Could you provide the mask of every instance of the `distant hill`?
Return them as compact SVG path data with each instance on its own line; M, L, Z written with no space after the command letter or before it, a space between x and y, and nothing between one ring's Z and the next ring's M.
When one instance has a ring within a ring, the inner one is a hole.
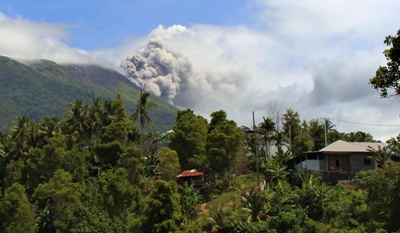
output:
M54 62L46 60L41 60L26 62L22 63L0 55L0 131L4 132L8 132L12 122L16 116L28 116L39 122L44 116L55 116L64 117L69 106L75 99L83 99L86 103L91 104L94 98L101 98L105 100L111 100L116 98L118 92L124 100L128 115L132 114L132 109L136 109L136 105L141 89L131 82L117 71L94 65L59 65ZM150 99L157 103L158 107L150 110L154 128L157 131L163 132L171 129L175 121L176 117L177 108L171 105L160 98L151 95Z

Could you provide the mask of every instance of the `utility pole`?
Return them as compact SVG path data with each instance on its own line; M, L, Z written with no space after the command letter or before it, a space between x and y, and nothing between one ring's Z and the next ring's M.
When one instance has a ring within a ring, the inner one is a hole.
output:
M293 150L292 146L291 131L291 125L289 125L289 147L292 152L292 148Z
M324 131L325 138L325 147L327 147L327 128L325 123L324 124L325 133Z
M259 179L259 165L257 150L257 142L256 131L255 120L254 111L252 112L253 122L254 139L254 153L256 157L256 165L257 181L257 187L260 184Z
M327 147L327 119L325 118L326 119L322 119L322 122L324 126L324 137L325 147Z

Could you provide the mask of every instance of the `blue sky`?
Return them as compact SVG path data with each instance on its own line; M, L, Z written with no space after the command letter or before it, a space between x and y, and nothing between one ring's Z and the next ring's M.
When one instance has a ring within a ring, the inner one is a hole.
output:
M30 1L14 0L12 1L1 1L0 6L0 11L10 17L22 17L26 19L38 22L57 23L67 24L72 27L68 30L71 34L70 38L65 42L70 46L89 50L114 47L120 45L124 38L146 36L151 31L161 24L167 27L177 24L188 26L196 24L205 24L225 26L233 26L242 24L247 25L251 25L255 23L251 16L252 12L255 8L245 1L240 1L222 0L218 1L202 0L167 0L123 1L119 0L111 1L98 0L68 1L54 1L48 0Z
M328 1L306 0L244 0L240 1L224 0L217 1L201 0L96 1L92 0L71 1L42 1L2 0L0 4L0 55L18 59L48 59L60 63L94 63L119 70L145 90L163 98L180 108L189 108L206 117L212 112L221 109L226 110L229 117L241 125L251 126L251 112L255 111L257 121L271 113L271 106L276 106L276 112L283 113L289 108L299 112L301 119L307 120L324 117L331 118L339 131L344 132L360 131L369 132L377 139L386 140L397 135L400 131L399 102L397 98L380 99L378 91L374 90L368 82L378 67L386 62L382 53L385 48L383 41L385 36L396 33L400 26L400 5L398 0L342 0ZM361 123L352 124L343 121Z

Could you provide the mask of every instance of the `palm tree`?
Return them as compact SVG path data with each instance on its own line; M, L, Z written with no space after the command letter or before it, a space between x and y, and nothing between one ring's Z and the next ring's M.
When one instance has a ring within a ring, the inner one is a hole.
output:
M4 146L2 142L0 140L0 157L5 157L5 155Z
M93 105L89 107L88 113L89 125L95 135L103 126L104 126L109 124L107 110L106 112L105 107L101 98L93 98Z
M289 173L287 169L287 166L281 163L279 159L270 159L272 160L268 160L267 166L265 170L268 175L270 179L271 184L273 184L274 180L278 180L277 181L284 179Z
M323 118L322 119L322 123L326 129L327 133L328 132L334 129L335 126L330 119L331 118L325 118L327 117Z
M11 137L12 139L15 143L17 151L17 156L22 155L28 155L27 151L29 147L30 132L31 126L34 122L32 119L26 116L18 116L14 122L11 128Z
M61 131L61 120L57 117L43 117L41 123L41 130L42 130L46 141L50 138L54 137L55 135Z
M101 123L103 127L106 126L107 126L113 122L114 120L113 111L112 101L104 101L102 104L102 106L100 106L98 111L98 115L102 123Z
M255 222L259 220L259 216L263 209L266 201L265 193L257 188L253 187L250 191L242 193L242 202L244 205L246 210L251 213L249 221L250 220L251 222Z
M5 135L7 134L0 133L0 142L2 146L1 148L2 152L2 156L6 158L8 160L15 155L18 151L17 146L15 140L9 135Z
M325 143L325 139L326 133L325 129L326 125L327 122L322 122L322 125L319 119L313 119L309 121L308 130L307 128L308 133L311 138L313 142L313 147L312 149L313 151L321 149L326 146Z
M284 146L289 147L288 142L288 140L283 131L276 131L273 137L271 138L275 140L275 145L277 148L277 154L279 154L284 153L284 152L282 148Z
M151 101L146 100L150 95L150 94L146 92L140 91L140 95L139 99L137 103L137 107L131 117L131 118L135 123L137 118L141 119L140 120L140 122L142 137L142 141L143 143L143 139L144 125L147 123L151 131L153 130L152 123L148 110L149 108L153 107L157 107L157 104Z
M88 124L88 106L83 104L83 100L79 99L77 99L72 103L70 104L71 108L69 111L65 124L66 130L70 133L74 133L72 132L77 131L79 133L80 139L86 139L90 141L91 134L90 127Z
M367 150L373 153L373 156L370 156L367 158L375 160L382 168L386 165L387 161L390 159L393 154L393 153L389 147L383 147L383 148L378 145L378 149L373 148L370 146L369 145Z
M211 221L213 226L211 230L212 233L222 231L222 230L231 228L233 226L233 222L231 220L231 210L227 207L222 207L220 203L217 207L213 206L210 206L210 213L207 219Z
M359 131L355 132L351 132L346 134L345 137L346 141L353 142L374 142L374 140L372 136L368 133L362 132L363 131Z
M271 158L270 151L270 140L272 136L272 134L275 130L275 122L274 122L269 118L262 117L264 121L259 124L259 128L264 135L266 147L267 153L267 157L270 158Z
M41 124L36 122L32 120L32 121L28 126L28 134L26 139L27 141L27 145L29 150L32 148L42 145L43 145L45 136L45 132Z

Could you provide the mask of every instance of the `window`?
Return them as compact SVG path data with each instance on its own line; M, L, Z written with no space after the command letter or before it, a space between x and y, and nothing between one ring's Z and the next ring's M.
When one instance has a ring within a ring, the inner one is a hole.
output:
M335 159L331 160L331 169L339 169L340 167L339 159Z
M372 165L372 163L370 159L364 159L364 165Z

